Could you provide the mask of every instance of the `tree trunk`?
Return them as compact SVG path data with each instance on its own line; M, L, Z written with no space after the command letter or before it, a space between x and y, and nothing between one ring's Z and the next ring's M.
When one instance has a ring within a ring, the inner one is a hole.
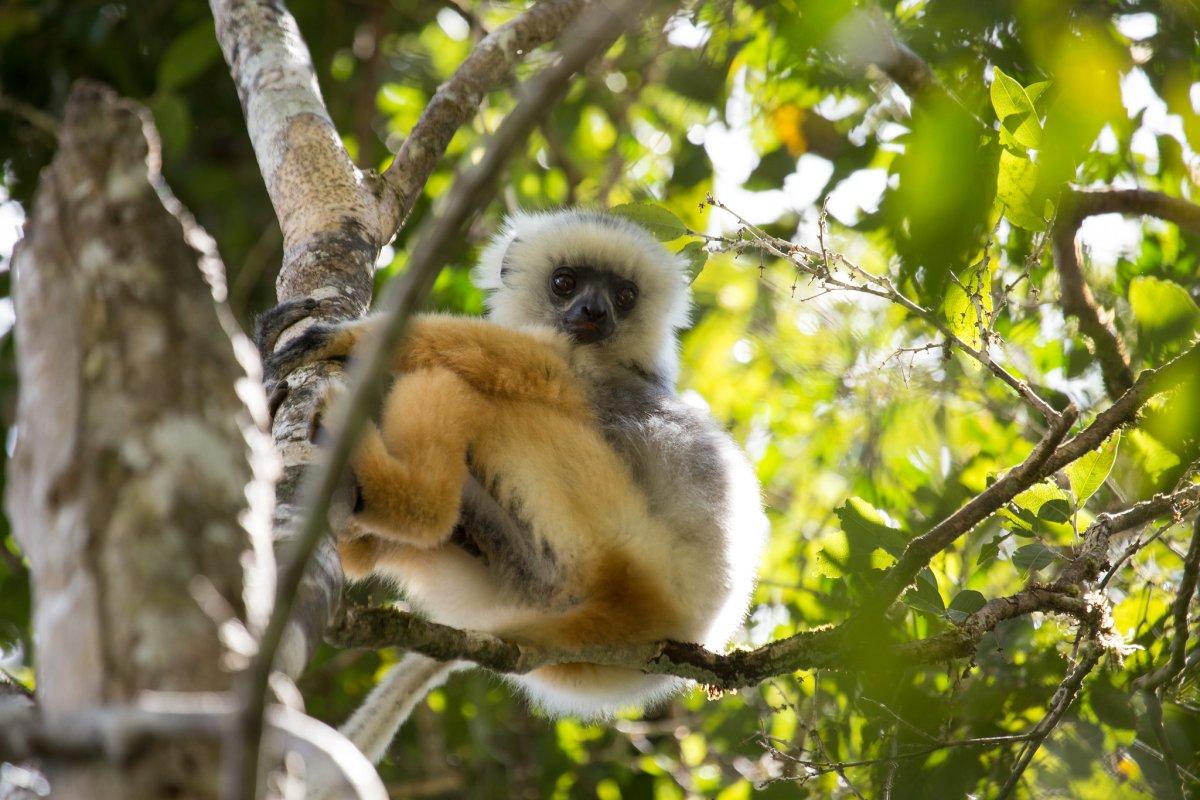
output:
M237 653L229 649L259 627L269 610L274 572L269 537L275 457L263 428L266 408L252 348L223 306L224 276L210 239L186 214L161 181L158 143L144 111L94 84L79 84L69 100L57 155L43 176L14 266L20 390L17 443L7 501L18 540L32 565L38 701L44 717L103 706L145 703L147 691L219 691L228 689ZM217 742L194 739L187 743L152 743L121 764L105 759L47 763L55 798L211 797L217 780Z

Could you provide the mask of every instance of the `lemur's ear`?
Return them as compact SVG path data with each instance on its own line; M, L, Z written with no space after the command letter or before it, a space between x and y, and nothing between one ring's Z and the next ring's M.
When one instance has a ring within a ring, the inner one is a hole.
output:
M520 242L519 237L514 237L509 243L501 260L500 275L501 282L508 288L513 288L506 280L512 270L510 259L513 247Z

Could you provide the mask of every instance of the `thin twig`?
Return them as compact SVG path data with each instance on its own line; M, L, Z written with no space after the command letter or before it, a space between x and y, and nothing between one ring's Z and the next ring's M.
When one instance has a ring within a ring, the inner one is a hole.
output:
M1054 694L1051 708L1030 734L1029 740L1018 757L1017 763L994 800L1004 800L1012 794L1029 764L1041 745L1060 722L1076 696L1085 678L1097 664L1102 653L1099 647L1092 645L1086 649L1082 658L1069 673Z

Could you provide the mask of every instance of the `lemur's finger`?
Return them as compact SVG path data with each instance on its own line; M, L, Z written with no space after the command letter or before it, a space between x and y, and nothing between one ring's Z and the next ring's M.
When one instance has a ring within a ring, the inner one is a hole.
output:
M254 338L261 354L265 356L273 351L280 335L289 327L309 316L320 307L320 301L310 297L303 297L281 302L255 318Z
M290 390L290 386L286 380L279 380L267 384L266 388L268 400L268 406L269 418L272 424L280 407L288 395Z

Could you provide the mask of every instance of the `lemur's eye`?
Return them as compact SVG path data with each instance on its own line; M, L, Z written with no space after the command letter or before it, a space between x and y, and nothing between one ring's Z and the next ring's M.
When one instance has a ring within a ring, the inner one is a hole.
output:
M638 290L636 285L631 283L626 283L618 289L615 295L616 305L623 310L629 310L636 302L638 295Z
M573 271L568 268L561 268L553 273L551 280L551 287L553 292L560 297L565 297L571 294L576 288L576 279Z

